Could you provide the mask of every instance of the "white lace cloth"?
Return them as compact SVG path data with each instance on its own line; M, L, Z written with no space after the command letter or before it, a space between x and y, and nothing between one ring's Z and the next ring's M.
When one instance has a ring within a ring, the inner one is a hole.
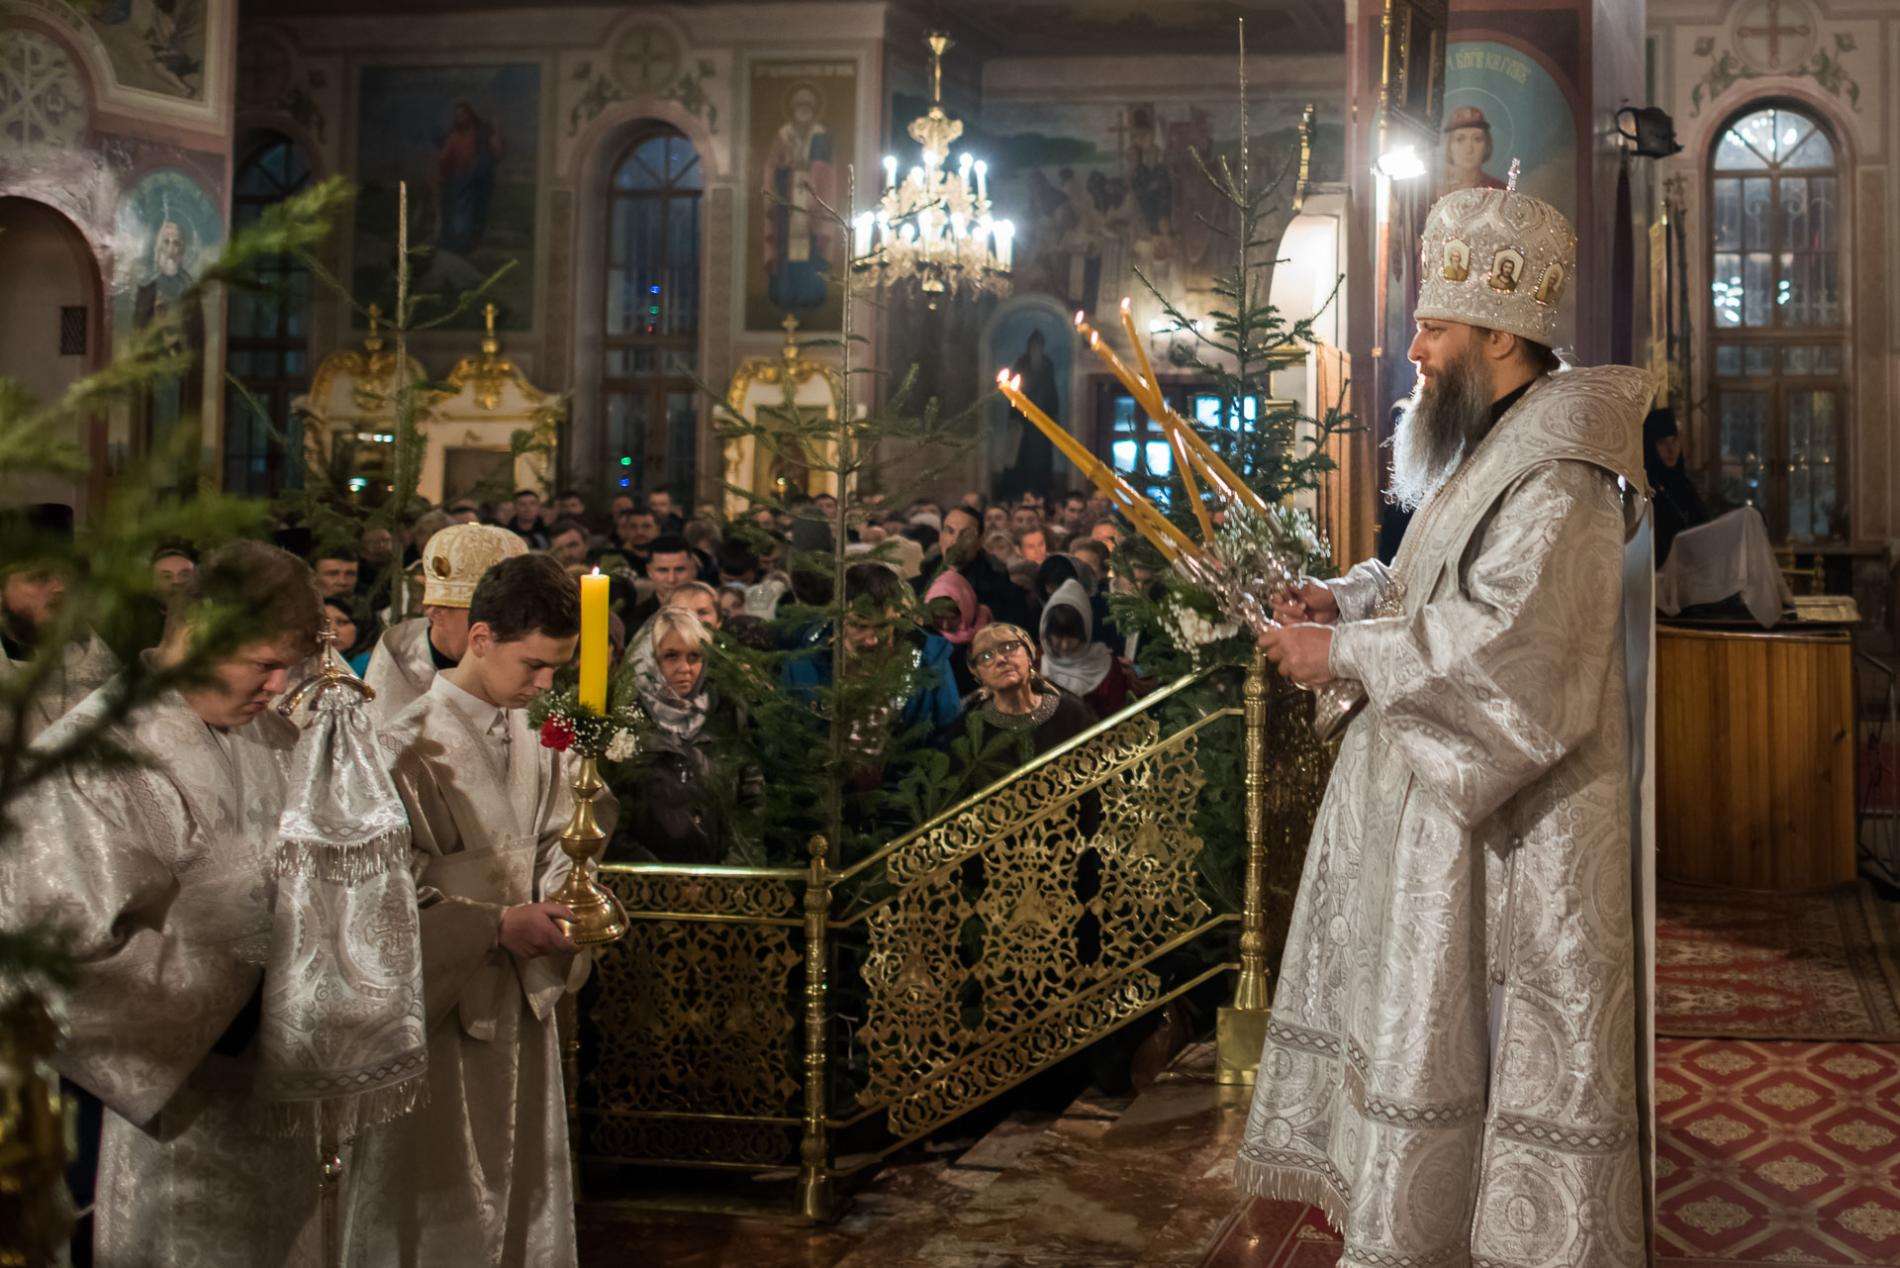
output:
M1739 595L1754 620L1764 628L1774 628L1794 599L1777 563L1763 519L1754 507L1743 507L1676 535L1668 557L1656 576L1657 608L1672 617L1688 607L1717 602Z

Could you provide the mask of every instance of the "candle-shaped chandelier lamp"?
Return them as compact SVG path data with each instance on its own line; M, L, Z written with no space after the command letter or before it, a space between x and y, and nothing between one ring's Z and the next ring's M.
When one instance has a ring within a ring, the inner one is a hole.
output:
M988 193L986 164L966 151L952 160L949 146L963 134L963 122L947 117L942 106L942 55L951 43L944 33L929 34L933 102L927 114L911 122L908 134L920 144L922 161L899 179L897 158L887 155L883 161L883 191L877 209L858 212L853 221L853 272L862 285L885 287L914 283L932 308L940 297L1008 292L1013 250L1014 224L994 218Z

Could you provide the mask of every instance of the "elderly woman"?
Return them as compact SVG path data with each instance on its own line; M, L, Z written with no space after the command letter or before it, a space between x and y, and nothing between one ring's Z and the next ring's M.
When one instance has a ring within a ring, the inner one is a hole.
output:
M712 633L692 612L676 605L662 608L651 621L651 652L635 661L641 709L653 725L640 753L632 760L633 783L622 798L622 825L633 845L665 863L727 863L735 845L731 813L738 792L756 792L756 777L722 770L717 766L720 739L732 737L740 723L736 710L723 706L706 678L706 656Z
M971 640L969 658L980 690L964 705L964 738L957 743L954 758L964 771L965 786L973 791L1000 779L1024 763L1089 729L1098 719L1080 698L1048 681L1036 671L1036 646L1027 632L1013 625L996 623L979 630Z

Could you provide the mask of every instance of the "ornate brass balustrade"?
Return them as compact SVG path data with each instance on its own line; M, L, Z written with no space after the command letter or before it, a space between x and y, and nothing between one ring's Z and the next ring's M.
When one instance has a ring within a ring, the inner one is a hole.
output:
M798 1167L801 1210L815 1220L832 1214L834 1178L869 1165L1227 970L1241 970L1232 1007L1221 1009L1222 1078L1249 1081L1265 1022L1268 960L1286 913L1274 893L1289 892L1328 762L1301 714L1272 692L1262 659L1247 673L1243 701L1180 720L1182 694L1210 678L1194 674L1148 697L840 871L818 838L806 869L606 864L600 878L623 903L633 927L623 942L602 949L580 1013L584 1053L575 1097L577 1152L588 1161L752 1170ZM1201 894L1196 808L1207 789L1197 754L1208 726L1244 718L1247 853L1241 913L1215 913ZM1242 924L1238 963L1225 958L1227 925ZM834 1164L834 1141L847 1132L854 1146L848 1164Z

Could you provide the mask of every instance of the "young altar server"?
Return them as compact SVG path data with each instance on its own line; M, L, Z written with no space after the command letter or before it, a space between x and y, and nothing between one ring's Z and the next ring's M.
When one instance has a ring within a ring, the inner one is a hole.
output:
M573 806L562 755L541 745L524 709L575 653L580 623L578 585L552 557L536 554L503 559L482 576L469 602L467 648L459 664L436 675L427 692L387 726L380 737L411 820L420 903L428 1034L428 1103L366 1147L352 1194L352 1262L438 1265L572 1265L576 1256L564 1099L554 1012L567 983L575 948L559 922L568 909L540 899L560 885L570 865L557 842ZM610 828L614 806L601 806Z
M423 615L394 625L379 640L363 676L376 695L369 705L373 719L384 726L427 691L438 672L458 664L466 648L470 623L469 606L478 581L498 561L526 553L524 538L509 530L490 525L464 524L442 529L431 536L423 550L421 569L424 580Z
M28 792L13 814L20 838L0 856L0 927L17 931L45 921L65 926L79 973L66 1002L68 1032L56 1060L59 1071L105 1103L94 1219L94 1263L104 1268L173 1265L279 1265L316 1255L317 1157L309 1143L263 1135L253 1117L265 959L271 928L269 871L297 732L267 706L313 648L322 613L309 568L292 554L260 543L239 541L206 559L183 602L174 601L161 645L145 655L156 668L181 664L212 613L242 611L251 619L238 644L198 683L143 704L105 732L142 763L64 770ZM116 679L95 691L41 737L42 746L55 746L111 709Z

